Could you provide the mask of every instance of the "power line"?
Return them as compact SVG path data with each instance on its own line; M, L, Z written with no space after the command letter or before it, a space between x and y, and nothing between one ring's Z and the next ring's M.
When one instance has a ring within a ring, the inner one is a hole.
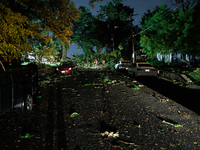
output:
M173 4L167 9L169 9L173 6L175 6ZM153 22L152 21L151 19L149 23ZM156 1L156 3L157 3L157 2ZM152 7L152 6L151 5L151 7ZM138 18L137 17L137 19L138 19ZM137 32L137 31L136 30L136 32Z
M146 31L147 30L154 26L156 23L154 23L154 24L147 28L148 28L133 35L136 36L141 33ZM167 15L165 15L163 19L166 18L170 13L173 13L178 7L175 8L175 9L174 8L173 11L168 13ZM128 42L125 43L124 46L126 46ZM168 9L170 9L173 5L172 5ZM158 21L157 23L159 23ZM179 6L180 7L180 6Z
M157 2L154 1L152 5L151 5L149 9L146 10L151 10L151 9L153 5L154 7L155 3L156 5L159 0L155 1ZM138 20L138 19L142 17L140 16L142 15L138 16L139 17L134 20L134 21Z
M144 32L152 27L156 24L159 23L158 21L157 23L155 23L151 26L144 30L139 32L134 35L135 36L143 32ZM171 12L169 12L167 15L166 14L162 20L168 16ZM178 7L176 7L172 12L173 13ZM161 20L160 19L160 21L161 21Z
M152 5L149 9L149 11L152 7L152 6L156 4L159 0L155 1L157 2L153 1L156 3L152 4Z

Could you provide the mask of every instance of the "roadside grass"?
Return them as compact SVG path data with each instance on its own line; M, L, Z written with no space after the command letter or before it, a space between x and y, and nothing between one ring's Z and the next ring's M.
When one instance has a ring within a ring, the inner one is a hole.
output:
M160 70L171 72L173 73L184 74L190 78L197 81L198 82L200 82L200 68L198 67L196 68L160 68Z
M194 69L192 73L191 71L188 75L195 79L197 82L200 82L200 68L196 68L195 71Z

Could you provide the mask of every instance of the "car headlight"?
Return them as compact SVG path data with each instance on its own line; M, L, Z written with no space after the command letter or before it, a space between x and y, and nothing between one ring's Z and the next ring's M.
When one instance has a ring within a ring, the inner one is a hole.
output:
M71 68L68 69L71 70Z
M56 70L59 70L57 67Z

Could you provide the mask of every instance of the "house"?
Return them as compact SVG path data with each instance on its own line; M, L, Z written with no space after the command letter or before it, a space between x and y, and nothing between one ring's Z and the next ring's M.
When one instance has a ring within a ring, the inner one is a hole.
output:
M188 62L192 62L192 60L194 60L191 55L189 59L189 56L187 54L184 56L180 55L182 54L178 52L175 52L171 51L169 55L163 55L159 53L156 55L156 56L159 61L163 61L161 60L164 59L166 64L168 61L171 65L171 63L176 64L177 61L180 62L184 63L185 61L183 60L186 60ZM195 59L200 62L200 57L195 56Z
M184 57L183 59L183 57L180 53L176 52L175 52L171 50L170 54L167 55L163 54L157 53L155 57L160 61L162 61L164 58L165 63L169 62L170 64L174 63L172 64L176 64L176 62L186 63L185 62L184 60L188 61L193 62L193 59L191 55L189 60L189 56L186 54ZM144 58L144 59L146 58L145 53L144 53L140 51L135 51L135 55L136 61L141 59ZM199 64L200 67L200 57L195 56L195 58Z

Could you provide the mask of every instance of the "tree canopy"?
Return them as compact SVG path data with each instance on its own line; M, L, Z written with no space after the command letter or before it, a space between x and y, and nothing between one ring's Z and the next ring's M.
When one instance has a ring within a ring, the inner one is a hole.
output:
M162 4L164 5L157 7L152 12L148 11L143 17L142 21L141 22L143 32L140 33L141 37L140 43L143 47L143 51L149 56L153 57L158 53L165 54L169 54L171 50L175 50L182 54L195 55L199 55L199 31L197 28L198 24L199 26L199 20L196 18L200 16L199 11L195 5L195 7L189 6L188 10L185 13L182 9L175 11L173 11L167 8L167 5Z
M130 17L133 16L134 10L135 9L128 7L130 6L125 6L121 3L119 3L123 0L114 0L110 2L109 2L104 6L100 6L100 10L98 11L98 15L94 16L92 14L88 8L82 7L78 8L81 10L80 19L74 23L73 30L74 33L72 37L72 41L77 44L78 44L80 48L82 48L86 55L90 55L94 53L94 46L99 54L104 47L108 53L114 50L118 50L119 52L119 46L124 47L125 44L131 39L131 21ZM123 48L123 51L128 49ZM131 58L131 53L130 56Z
M95 47L93 46L98 46L98 43L96 33L98 26L96 23L95 25L96 19L91 13L89 9L85 7L81 7L79 8L82 13L80 15L80 19L74 23L73 30L74 33L72 37L73 42L77 44L79 47L83 49L84 53L86 53L88 55L92 55L94 52L93 48Z
M15 43L7 40L7 41L2 40L1 42L3 46L4 44L3 50L1 47L1 54L8 55L8 53L5 53L5 42L8 45L12 45L12 48L18 46L17 53L9 52L14 57L19 58L21 52L29 50L30 46L25 48L24 45L27 46L27 44L23 44L30 42L34 43L34 39L41 40L39 39L44 39L46 44L48 43L53 36L58 37L65 45L70 45L70 41L69 37L74 33L71 30L73 20L78 20L80 12L80 10L76 8L74 2L67 0L50 0L46 1L36 0L34 2L30 0L2 0L1 6L1 22L7 22L6 19L10 18L10 22L7 28L11 32L7 32L7 30L2 31L1 35L10 35L14 38L23 39L23 43L18 41L18 45ZM11 31L13 25L18 32L17 36L20 36L15 38L16 31ZM50 31L54 35L50 36L45 34L46 31ZM8 16L8 12L10 12L10 17Z
M5 6L4 4L0 3L0 23L1 21L0 28L1 28L0 33L0 55L5 55L9 57L9 59L11 59L15 57L20 57L22 53L23 50L29 50L29 52L31 48L28 43L28 36L33 36L33 32L31 30L24 28L28 23L28 18L25 16L23 16L19 13L15 13L10 9L6 7Z

